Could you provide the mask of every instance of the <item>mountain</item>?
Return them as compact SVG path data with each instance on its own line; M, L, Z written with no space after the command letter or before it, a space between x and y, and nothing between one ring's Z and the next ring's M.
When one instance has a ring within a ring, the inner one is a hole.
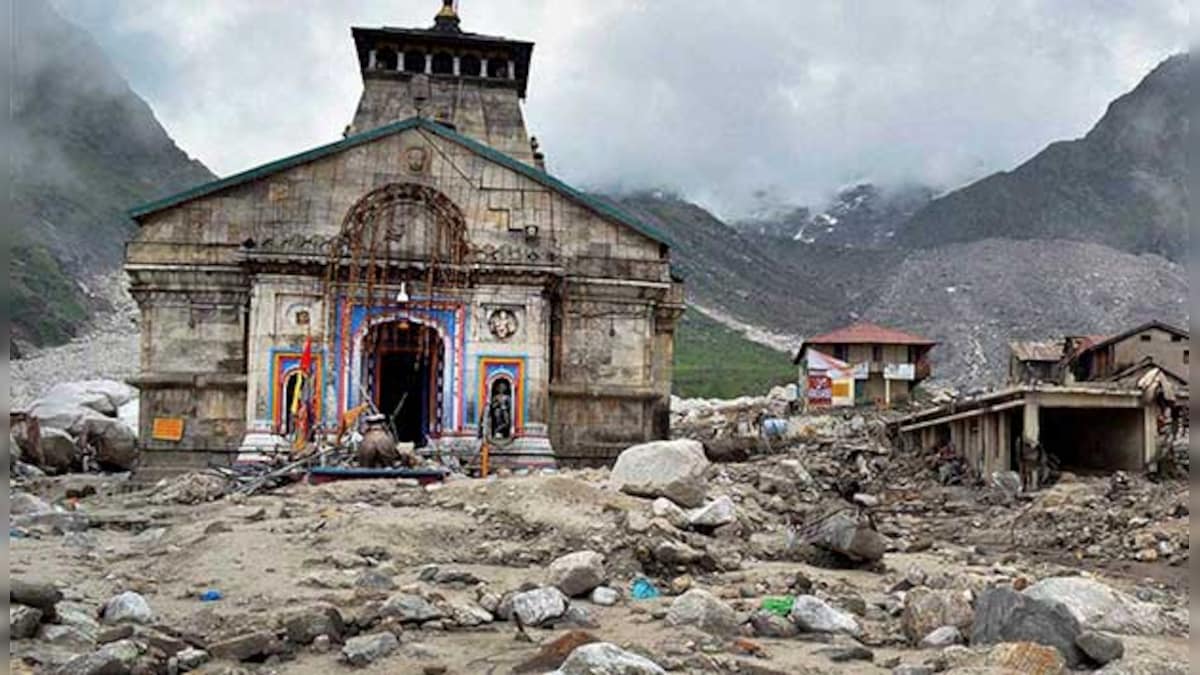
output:
M44 0L24 0L14 5L13 24L15 78L12 98L13 234L9 239L11 293L9 297L14 352L20 353L22 346L58 344L79 333L102 301L90 288L97 276L115 271L121 262L124 244L135 227L124 211L152 198L212 179L214 174L176 147L147 104L132 91L88 34L57 15Z
M1064 239L1094 242L1135 253L1155 253L1179 262L1187 251L1187 170L1186 155L1190 88L1196 77L1196 66L1188 54L1178 54L1159 64L1135 89L1113 101L1101 119L1083 138L1054 143L1012 171L994 174L929 203L901 227L896 238L900 245L925 248L997 237L1020 239Z
M935 191L926 185L910 184L883 187L864 181L841 190L823 207L793 207L755 216L735 222L733 227L742 233L795 239L804 243L856 248L890 248L897 228L933 199Z

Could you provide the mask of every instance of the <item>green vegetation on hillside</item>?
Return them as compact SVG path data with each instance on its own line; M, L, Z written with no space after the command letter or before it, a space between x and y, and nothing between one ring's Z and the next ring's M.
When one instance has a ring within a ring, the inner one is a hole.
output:
M682 397L725 398L766 393L770 387L796 381L796 371L790 360L789 355L750 341L742 335L694 309L688 308L677 329L675 343L673 393Z

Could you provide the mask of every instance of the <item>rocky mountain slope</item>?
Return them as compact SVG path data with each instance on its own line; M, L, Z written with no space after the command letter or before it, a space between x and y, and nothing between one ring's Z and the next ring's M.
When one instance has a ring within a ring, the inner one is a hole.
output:
M13 187L13 236L9 238L12 334L17 353L31 345L58 344L81 332L102 298L91 289L92 279L118 268L124 245L134 226L124 211L147 200L213 178L212 173L178 148L155 118L149 106L123 80L90 35L58 16L43 0L25 0L14 5L12 32L15 44L15 78L12 101L14 182Z
M1187 219L1186 158L1189 90L1198 70L1188 54L1178 54L1161 63L1135 89L1113 101L1099 122L1081 139L1056 142L1013 171L997 173L931 202L904 224L896 235L900 245L926 247L998 237L1092 241L1135 253L1150 252L1181 261L1187 248Z
M862 182L841 190L829 202L820 208L804 207L781 208L732 223L740 233L788 238L805 243L841 247L868 248L884 248L892 246L897 228L933 199L935 191L928 186L913 184L882 187L869 182Z

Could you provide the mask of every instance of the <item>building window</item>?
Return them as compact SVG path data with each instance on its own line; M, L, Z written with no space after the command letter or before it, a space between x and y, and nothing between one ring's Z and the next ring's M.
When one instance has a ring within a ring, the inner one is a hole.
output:
M454 58L451 54L443 52L433 54L432 65L432 74L447 75L453 74L454 68Z
M1182 336L1178 335L1172 335L1171 337L1171 341L1175 343L1182 342L1183 338Z
M848 358L848 345L833 345L833 354L834 358L839 360L846 361Z
M872 358L871 356L873 362L883 362L883 349L882 345L873 345L872 348Z
M461 57L460 62L460 74L463 76L477 77L482 74L481 63L481 59L477 56L469 54Z
M1152 340L1152 336L1148 333L1140 335L1140 340L1143 342L1148 342Z
M404 71L415 73L425 73L425 53L422 51L406 51L403 55Z
M397 70L398 56L397 52L389 48L382 48L377 51L375 65L376 69L383 70Z
M1190 350L1184 350L1182 358L1184 364L1190 364Z

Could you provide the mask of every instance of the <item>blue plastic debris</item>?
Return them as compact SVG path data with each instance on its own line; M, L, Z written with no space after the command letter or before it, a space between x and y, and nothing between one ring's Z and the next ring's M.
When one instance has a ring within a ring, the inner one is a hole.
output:
M200 601L205 602L211 602L223 599L223 595L219 590L209 589L200 594Z
M647 579L643 577L638 577L632 582L631 595L633 598L638 600L655 598L661 595L659 590Z

